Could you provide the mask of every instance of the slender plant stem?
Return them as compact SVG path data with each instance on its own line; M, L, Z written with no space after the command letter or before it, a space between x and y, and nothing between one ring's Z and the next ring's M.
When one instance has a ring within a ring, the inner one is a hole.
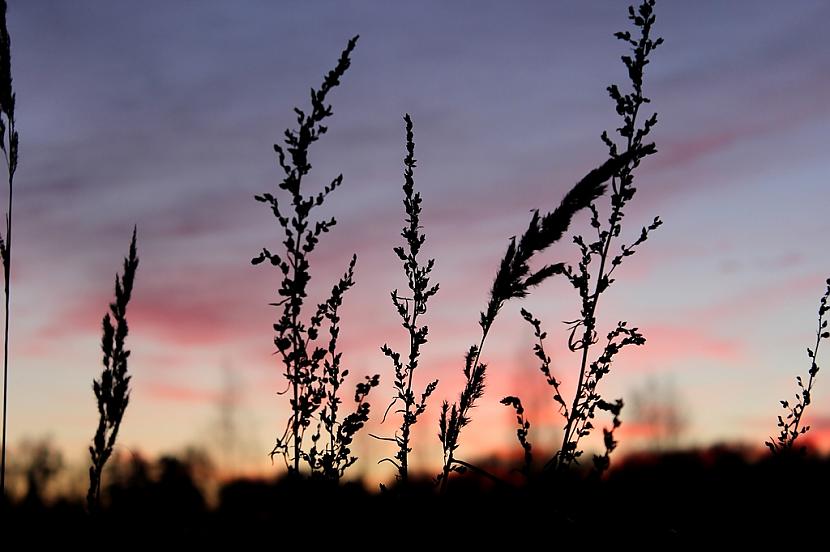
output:
M815 365L821 343L823 331L824 316L822 312L819 317L818 329L816 337L816 342L813 351L812 363ZM803 411L807 404L805 404L800 410L799 414L795 416L793 429L791 430L792 434L797 436L802 420ZM811 397L812 389L817 372L811 369L809 373L809 379L806 388L802 392ZM796 438L794 438L787 441L787 448L792 449Z
M292 329L293 352L294 376L292 381L293 397L295 408L292 425L292 429L294 444L294 469L295 475L299 475L300 452L301 450L302 440L299 429L300 421L297 415L296 407L299 403L299 373L300 369L298 356L299 346L299 342L302 341L297 330L297 313L295 309L292 315ZM295 279L297 273L296 268L294 270Z
M413 315L411 321L411 326L409 331L410 337L410 353L408 375L406 393L405 411L404 416L406 420L411 413L411 409L415 401L412 391L413 373L414 375L413 363L415 359L416 341L415 331L418 314L418 305L413 297ZM401 449L404 453L401 458L400 475L403 481L408 480L408 452L410 436L410 424L405 424L402 433L402 445Z
M295 475L299 475L299 469L303 435L300 431L300 420L296 411L299 399L299 384L301 364L300 357L300 344L306 344L297 327L299 313L296 305L292 304L292 347L294 375L292 379L293 398L295 407L292 425L294 448L293 470ZM296 281L298 272L297 251L301 251L303 236L303 232L296 232L296 252L289 252L293 274L294 281ZM302 185L302 172L297 175L297 185L298 195ZM294 200L295 206L298 202L295 194ZM301 224L305 219L300 219Z
M8 210L6 216L6 231L5 242L0 236L0 251L4 267L5 320L4 331L3 401L2 442L2 451L0 455L0 500L5 497L6 452L8 388L9 349L11 252L12 240L11 230L12 226L13 184L18 161L18 135L16 130L14 110L15 96L12 85L11 66L10 41L6 20L7 4L5 0L0 0L0 25L0 66L2 70L0 77L0 110L6 119L4 126L5 136L0 135L0 148L3 152L8 171Z
M6 245L4 269L5 281L4 291L5 295L4 353L3 396L2 450L2 464L0 468L0 497L5 496L6 449L7 415L8 380L9 323L10 291L10 274L12 237L11 232L13 189L13 173L10 167L8 180L9 190L9 203L6 230ZM9 128L10 137L14 131L13 121Z
M578 408L584 382L589 350L593 335L595 325L591 324L586 326L582 341L583 347L578 381L570 416L563 436L563 442L561 450L565 451L565 448L572 438L572 433L576 427L576 415ZM602 277L612 234L613 232L609 231L602 253L598 274L594 290L591 297L591 303L585 320L592 320L594 318L599 297L599 287ZM616 218L618 211L616 207L611 219L616 223Z
M588 356L596 322L586 325L582 343L582 353L579 376L570 415L564 433L561 451L565 451L567 446L571 441L576 427L577 410L585 381L585 375L588 362ZM600 258L600 263L588 312L585 318L586 322L594 320L600 293L600 286L604 280L605 267L612 240L615 234L614 230L620 220L619 213L624 203L619 202L614 205L610 219L610 227L604 243ZM639 105L635 106L631 124L632 128L636 123ZM633 151L633 139L630 135L627 139L627 152ZM612 180L613 192L616 194L620 192L615 184L616 176ZM562 466L561 457L557 465ZM626 185L621 180L620 187Z
M818 355L818 351L820 347L822 336L822 330L821 326L822 318L820 318L819 325L819 331L817 332L816 343L813 351L816 356ZM816 373L817 372L811 371L806 390L808 394L811 393ZM792 428L793 433L797 434L803 417L800 415L795 418L795 423L793 429ZM791 449L795 440L792 440L788 443ZM815 356L813 360L815 363Z

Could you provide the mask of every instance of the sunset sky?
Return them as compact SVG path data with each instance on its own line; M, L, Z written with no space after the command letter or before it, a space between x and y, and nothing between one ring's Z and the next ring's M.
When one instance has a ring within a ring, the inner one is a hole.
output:
M100 326L133 225L137 223L140 264L129 320L133 393L118 441L125 450L176 452L191 444L213 447L227 372L235 379L234 410L239 426L236 465L254 471L273 471L267 455L288 414L272 339L277 272L249 262L265 246L278 251L281 234L269 210L252 197L276 189L280 174L271 148L338 57L350 36L361 34L351 68L330 98L335 110L326 136L312 148L311 185L322 185L342 171L345 182L323 209L340 221L312 257L312 289L324 294L357 253L356 287L346 296L343 317L344 362L355 375L379 373L385 381L370 400L379 416L392 394L392 368L378 348L385 342L402 350L406 340L388 293L406 285L392 248L400 243L404 112L415 121L416 185L423 195L427 255L436 259L434 278L442 286L427 315L431 335L417 380L441 379L427 415L419 425L415 463L430 467L441 460L435 420L440 401L461 391L463 353L478 337L477 320L508 238L524 230L531 209L551 210L571 184L606 159L599 133L619 125L605 86L626 83L621 44L611 35L628 27L624 2L188 2L10 1L8 14L21 156L16 181L8 441L48 435L78 462L94 432L97 414L90 382L101 372ZM827 130L830 126L830 4L819 0L794 2L657 2L657 32L666 39L648 67L646 90L661 121L651 134L659 149L638 171L638 194L627 212L625 235L632 239L657 214L666 224L618 271L618 280L598 308L604 331L621 319L641 328L649 343L621 354L602 389L611 397L627 397L654 381L671 390L690 421L682 443L693 445L728 440L759 446L773 432L780 401L795 393L794 377L809 368L805 349L814 340L816 305L830 271ZM531 352L532 332L517 313L522 305L544 320L556 374L572 386L578 359L567 351L565 325L580 314L575 292L564 279L543 284L529 300L507 306L483 354L491 372L487 391L458 453L463 458L516 448L512 415L497 401L507 393L527 397L539 446L554 443L555 408ZM830 383L819 378L809 416L817 437L830 430ZM384 443L362 440L359 470L386 478L393 468L374 464L393 450ZM547 260L573 259L575 247L567 239L547 252ZM631 422L625 447L636 448L642 428ZM372 431L391 435L395 425L390 421ZM583 215L572 230L589 230Z

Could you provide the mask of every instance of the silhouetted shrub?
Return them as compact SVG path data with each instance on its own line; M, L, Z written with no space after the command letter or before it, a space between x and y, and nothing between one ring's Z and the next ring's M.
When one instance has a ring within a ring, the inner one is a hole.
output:
M366 399L371 389L379 384L379 375L366 376L365 381L357 384L354 396L356 409L341 419L339 411L342 400L338 393L349 371L341 368L341 354L337 349L340 318L338 312L344 294L354 284L353 272L357 258L353 256L346 272L333 287L330 296L314 310L308 321L304 320L307 290L311 277L309 256L315 249L321 236L337 224L335 218L314 219L310 216L342 182L342 174L338 176L319 193L304 195L303 178L310 172L309 147L328 131L323 123L332 113L331 106L325 103L329 92L337 86L350 64L350 56L359 37L353 37L342 53L336 67L327 74L319 90L311 89L311 113L295 108L298 128L285 130L284 146L275 143L274 147L284 178L278 187L288 195L287 203L269 192L255 196L256 200L268 205L284 233L284 254L275 254L265 248L251 262L257 265L267 260L282 273L278 300L270 304L282 310L273 328L275 332L274 342L285 369L284 375L289 384L291 414L271 453L282 456L290 472L299 475L301 461L305 462L313 475L338 480L356 460L350 448L355 435L367 422L370 409ZM328 324L328 344L323 346L317 344L324 324ZM306 433L313 426L310 446L305 443Z

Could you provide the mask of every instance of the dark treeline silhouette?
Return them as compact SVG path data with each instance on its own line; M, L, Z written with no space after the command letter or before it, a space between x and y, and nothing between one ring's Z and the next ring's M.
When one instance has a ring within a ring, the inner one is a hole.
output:
M89 539L90 535L138 540L169 536L182 538L195 543L223 539L263 538L280 531L318 531L336 540L352 533L370 545L394 535L403 517L416 530L406 541L430 543L433 537L423 533L440 514L450 521L443 538L448 542L475 542L495 537L528 541L549 537L554 530L566 541L586 534L597 541L681 543L728 534L758 539L789 511L800 538L820 535L823 507L791 508L798 504L809 504L830 490L830 457L807 453L766 457L744 449L721 446L703 450L634 454L617 461L604 478L558 478L555 487L540 482L505 486L484 477L471 476L458 480L448 495L435 495L431 474L410 473L409 493L405 498L394 492L372 492L359 482L334 483L322 479L300 480L295 477L268 479L236 479L219 484L213 500L205 493L198 462L166 456L151 463L137 456L122 461L117 473L103 487L104 504L97 519L86 516L82 496L44 500L27 492L26 499L14 502L5 517L15 528L60 528L64 542ZM521 468L521 460L512 466L480 459L477 464L496 473L506 474Z

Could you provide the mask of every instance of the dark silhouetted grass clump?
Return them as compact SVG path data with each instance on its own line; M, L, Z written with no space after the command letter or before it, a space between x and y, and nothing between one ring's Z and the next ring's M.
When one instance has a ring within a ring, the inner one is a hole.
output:
M109 307L110 311L104 316L102 324L103 329L102 346L104 367L100 379L93 381L93 390L96 398L99 415L99 423L90 449L91 465L89 470L90 484L87 496L88 511L95 513L100 509L101 480L104 466L112 454L121 423L130 398L130 384L131 377L128 373L128 360L131 352L125 348L125 340L128 334L128 326L126 316L127 307L131 297L136 271L139 263L136 247L136 230L134 229L128 254L123 263L123 272L121 276L116 275L115 288L115 300Z
M409 297L399 295L397 289L391 292L391 298L409 338L409 349L406 359L402 360L401 353L393 351L386 343L381 348L384 354L392 360L395 372L395 396L386 411L399 404L395 413L402 415L400 429L394 438L380 438L395 442L398 448L394 458L385 458L398 469L398 479L404 483L408 480L411 428L426 409L427 400L437 387L438 379L428 383L418 398L413 390L413 377L419 363L421 346L427 343L428 325L419 325L419 316L426 314L428 300L438 292L439 284L430 285L430 278L435 259L430 259L423 265L419 255L427 237L421 232L420 219L422 208L421 194L414 189L414 171L415 167L413 125L410 115L406 114L404 118L406 127L406 155L404 162L403 202L406 214L406 224L400 233L406 244L393 249L402 263L409 288Z
M795 403L791 404L788 400L779 401L786 414L783 416L779 415L777 419L779 434L775 440L771 439L764 444L775 454L792 451L796 440L809 431L810 425L802 426L802 417L807 406L811 404L813 387L816 376L819 371L817 357L822 340L830 338L830 331L828 331L828 322L826 315L830 309L830 278L826 282L827 288L820 300L818 312L818 324L815 345L807 348L807 354L811 364L808 373L809 378L805 384L801 376L797 376L796 380L799 390L795 395Z
M355 395L356 411L338 420L341 397L337 394L349 371L341 369L341 354L337 350L340 318L338 312L344 293L354 284L353 273L356 257L352 257L348 270L333 288L329 298L317 306L307 321L307 293L311 277L309 256L315 249L321 236L337 224L334 218L313 218L312 214L343 181L340 174L320 192L304 195L304 179L312 168L309 158L309 149L328 129L323 123L332 113L332 107L326 104L328 93L337 86L350 65L350 56L359 37L353 37L343 51L335 68L326 75L320 88L310 92L311 109L309 113L295 107L297 128L285 130L284 145L275 144L274 149L284 176L278 187L288 196L282 199L268 192L254 197L269 206L284 233L284 253L276 254L264 248L251 262L257 264L267 261L281 273L278 301L270 304L282 311L273 328L275 332L274 342L285 369L284 374L289 384L291 414L283 432L276 440L270 456L282 455L291 474L299 474L302 460L314 474L337 480L355 460L350 448L354 436L368 420L369 406L365 399L371 388L378 384L378 376L367 376L364 382L357 385ZM323 326L328 323L329 342L323 346L317 344ZM306 433L313 425L316 429L310 437L311 447L305 443Z
M0 497L5 497L6 447L8 384L8 369L10 305L10 285L12 249L12 215L14 178L18 163L18 134L15 122L15 94L12 87L10 41L6 19L7 5L5 0L0 0L0 53L0 148L3 152L8 172L8 201L5 236L0 233L0 257L3 263L5 310L4 339L3 400L2 449L0 456Z

